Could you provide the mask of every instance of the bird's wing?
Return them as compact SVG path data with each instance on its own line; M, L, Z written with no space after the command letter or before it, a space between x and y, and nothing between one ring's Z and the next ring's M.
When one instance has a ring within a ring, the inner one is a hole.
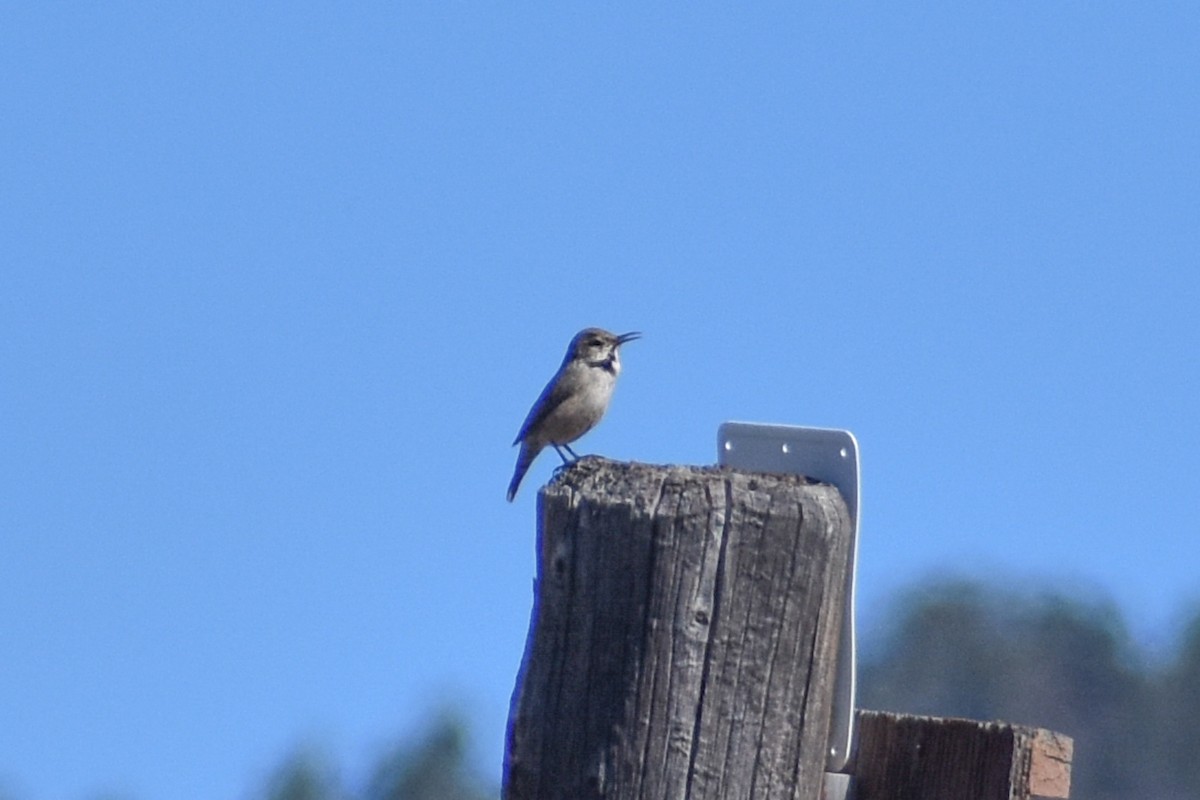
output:
M513 444L515 445L525 439L530 430L536 426L549 415L570 396L571 392L566 381L560 380L560 375L556 374L548 383L530 410Z

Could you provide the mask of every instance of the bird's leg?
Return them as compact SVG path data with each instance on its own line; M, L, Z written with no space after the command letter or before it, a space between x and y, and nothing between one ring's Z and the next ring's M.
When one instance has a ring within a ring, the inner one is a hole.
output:
M553 474L556 476L575 462L579 460L579 456L566 444L561 444L551 443L551 445L562 459L563 463L556 467Z

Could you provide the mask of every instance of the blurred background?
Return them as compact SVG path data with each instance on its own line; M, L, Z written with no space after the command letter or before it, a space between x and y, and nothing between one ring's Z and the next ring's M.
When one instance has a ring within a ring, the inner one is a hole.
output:
M201 4L191 8L122 1L100 5L9 4L0 10L0 635L0 794L3 798L472 798L498 795L504 726L531 609L535 495L558 459L543 455L512 505L504 501L518 426L580 327L637 330L609 416L575 450L649 462L713 463L717 426L727 419L850 428L863 446L863 527L860 560L863 707L1005 720L1054 728L1076 738L1075 797L1197 797L1200 702L1200 423L1196 414L1200 355L1200 11L1183 4L728 8L610 4L602 9L464 4Z

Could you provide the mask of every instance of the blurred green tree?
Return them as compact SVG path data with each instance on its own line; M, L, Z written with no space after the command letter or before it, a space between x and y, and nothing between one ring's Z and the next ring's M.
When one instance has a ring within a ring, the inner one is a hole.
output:
M500 795L498 791L485 789L479 780L472 776L466 762L466 727L457 715L446 713L436 720L415 746L401 746L381 760L365 792L364 800L493 800Z
M860 671L860 706L911 713L1001 720L1050 728L1071 735L1076 741L1073 796L1107 800L1142 796L1165 797L1168 783L1148 753L1156 724L1150 672L1140 660L1117 610L1110 604L1078 600L1051 593L1031 595L985 587L973 582L949 581L911 591L899 602L893 623L868 652Z
M1200 733L1200 612L1185 629L1176 659L1163 677L1157 693L1158 724L1156 742L1160 756L1157 765L1163 773L1172 776L1172 797L1195 799L1200 796Z
M314 750L304 749L293 753L278 767L269 779L264 794L265 800L340 800L345 796L340 787L335 771L323 757Z
M261 796L265 800L441 800L495 800L499 795L498 789L490 789L472 774L466 759L466 727L457 715L445 713L433 720L415 743L402 743L380 758L362 792L352 792L345 789L339 780L336 771L318 752L308 749L298 751L287 758L271 775Z

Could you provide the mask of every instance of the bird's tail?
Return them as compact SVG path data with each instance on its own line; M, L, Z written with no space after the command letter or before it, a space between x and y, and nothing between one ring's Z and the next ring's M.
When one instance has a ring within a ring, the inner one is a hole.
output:
M532 449L527 442L522 442L512 479L509 485L507 495L507 499L510 503L514 498L518 490L520 484L525 474L536 457L541 448Z

